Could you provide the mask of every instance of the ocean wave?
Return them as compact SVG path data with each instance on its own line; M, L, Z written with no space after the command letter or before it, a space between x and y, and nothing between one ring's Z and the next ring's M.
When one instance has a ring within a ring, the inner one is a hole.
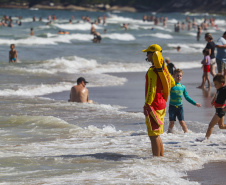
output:
M173 43L175 44L168 44L166 45L170 48L175 48L179 46L181 47L180 53L202 53L202 50L205 48L206 44L196 44L190 43L192 44L177 43ZM167 52L172 53L177 53L177 50L175 49L171 50L167 50Z
M91 59L87 59L75 56L69 57L64 57L52 59L40 62L39 64L26 64L26 67L22 67L18 65L10 66L6 66L0 69L4 71L15 72L21 74L37 74L39 75L44 74L51 75L49 74L65 73L72 74L76 73L87 74L101 74L108 73L131 72L145 72L150 65L146 62L132 63L108 62L109 63L99 63L95 60ZM183 61L176 64L179 66L182 68L197 68L200 62L194 61ZM182 45L181 52L188 52L191 50L198 52L202 48L201 46L196 48L190 49L193 47L186 47ZM175 49L173 50L165 50L165 52L177 52ZM177 45L172 44L168 47L176 47Z
M108 38L114 40L129 41L135 40L136 38L131 34L126 33L122 34L117 33L113 33L111 34L106 34L102 35L102 38Z
M29 85L19 86L12 89L8 89L0 90L0 96L6 96L4 97L11 96L26 96L31 97L44 95L53 93L60 92L67 90L70 90L73 85L75 85L75 83L65 82L59 82L61 83L51 84ZM102 74L102 78L100 78L100 73L98 76L99 78L93 75L84 74L82 74L87 76L87 78L93 79L97 79L94 81L92 81L92 85L87 85L87 87L109 86L118 86L123 84L128 80L125 78L121 78L114 76L110 75Z
M125 17L113 14L109 14L109 16L107 20L107 22L112 24L115 23L113 24L124 23L128 23L143 24L147 24L143 22L142 19L135 19L127 17Z
M87 41L91 42L93 38L93 35L89 34L85 34L77 33L78 34L61 35L48 33L44 35L48 37L47 38L41 37L34 36L30 36L26 38L22 39L0 39L0 45L9 45L13 43L15 44L26 45L57 45L60 43L72 43L73 40L86 41ZM135 37L131 34L126 33L122 34L117 33L113 33L111 34L104 34L103 33L102 38L108 38L113 40L130 41L135 40Z
M4 176L10 176L16 173L19 177L38 173L39 176L44 176L44 178L38 178L26 179L26 183L32 184L33 183L38 184L42 183L49 184L55 184L56 180L59 184L72 183L80 184L89 183L93 183L95 178L95 184L105 184L102 180L116 184L144 184L148 181L149 183L154 184L160 180L168 185L173 184L182 184L186 185L197 184L186 179L186 171L195 170L203 168L203 164L213 161L225 160L225 135L219 132L211 134L211 141L199 142L195 142L196 138L205 134L199 133L189 132L189 134L180 133L172 134L163 133L161 138L164 145L165 156L161 158L152 157L151 154L149 138L144 130L137 131L135 135L133 130L126 131L118 130L112 125L106 125L99 127L92 125L83 128L65 123L63 120L48 116L13 116L10 118L6 118L1 128L4 131L1 136L1 141L4 141L4 151L0 152L2 159L6 164L0 167ZM10 168L15 163L24 165L22 167ZM19 170L25 167L27 167L38 170L32 171L30 170ZM62 169L67 169L67 175L63 174L59 167ZM43 166L52 167L45 171L42 170ZM80 166L75 172L74 165ZM97 165L102 169L97 171ZM47 177L46 173L51 173ZM14 176L12 180L18 177ZM159 177L161 173L161 180ZM0 117L1 121L3 117Z
M139 35L140 37L145 36L149 36L157 38L168 39L173 39L173 36L169 34L159 33L155 33L151 34L152 33L148 34L145 34Z
M59 92L70 89L71 88L73 84L71 83L66 82L62 82L60 83L54 84L50 84L32 85L22 86L18 87L15 89L8 89L0 90L0 96L28 96L32 97L34 96L38 96L55 92Z
M80 30L84 31L87 30L91 30L91 24L89 23L78 23L74 24L54 24L54 26L62 30ZM97 29L103 29L102 27L97 25L93 24L96 30Z

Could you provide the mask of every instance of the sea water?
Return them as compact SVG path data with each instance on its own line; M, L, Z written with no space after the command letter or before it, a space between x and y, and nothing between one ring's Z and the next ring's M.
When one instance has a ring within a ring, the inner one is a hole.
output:
M176 126L174 134L166 134L169 121L166 114L164 133L161 137L164 145L165 156L160 158L153 157L142 111L142 105L130 107L131 102L135 104L141 96L143 100L144 93L140 94L140 87L137 83L136 75L141 73L145 74L150 65L145 61L145 54L141 52L151 44L156 43L162 46L164 58L168 56L178 68L194 70L201 67L202 50L205 46L204 33L208 31L213 35L215 42L225 30L225 16L204 14L176 13L163 14L151 12L145 13L137 13L113 12L107 13L99 12L44 10L0 9L0 16L6 15L13 16L13 27L0 27L0 105L0 184L7 184L107 184L167 184L198 184L198 182L192 182L185 178L187 170L201 169L203 164L214 160L225 161L225 132L217 128L211 136L211 140L202 142L194 141L199 137L204 137L207 126L206 122L191 116L187 118L189 132L184 134L179 126ZM199 25L205 18L215 17L217 27L211 27L204 31L199 42L196 41L197 28L174 33L174 23L185 21L186 16L196 19ZM96 104L84 104L68 102L70 88L75 84L76 79L81 76L85 77L90 83L86 86L90 89L90 96ZM89 16L92 22L102 15L107 15L106 24L95 25L96 30L101 33L102 39L100 44L92 44L93 37L90 33L91 24L81 20L81 16ZM159 16L168 17L167 26L163 27L162 23L155 25L151 22L143 22L141 17L145 14ZM15 43L19 59L18 63L8 63L9 45ZM124 105L120 99L123 86L129 83L132 91L126 91L126 96L123 100ZM48 15L56 15L57 19L52 24L46 25ZM210 120L215 110L203 110L207 113L204 119ZM191 77L187 79L187 86L194 86L197 80ZM59 30L69 31L69 35L58 35ZM22 26L17 25L18 16L22 16ZM200 113L194 107L190 106L189 112ZM127 22L129 30L125 31L122 24ZM30 28L34 29L35 35L30 37ZM180 53L175 50L178 45L182 47ZM74 16L73 24L69 24L69 20ZM32 16L36 17L37 21L33 23ZM129 73L126 75L116 75L119 73ZM42 22L38 21L38 17L42 17ZM112 98L110 103L104 100ZM104 34L104 29L108 30Z

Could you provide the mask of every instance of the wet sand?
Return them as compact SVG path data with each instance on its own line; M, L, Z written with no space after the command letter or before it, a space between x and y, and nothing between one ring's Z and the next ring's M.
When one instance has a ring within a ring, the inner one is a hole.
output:
M205 164L203 169L191 171L187 172L187 177L183 177L186 179L189 179L190 181L194 181L198 182L203 185L225 185L226 183L226 161L222 162L210 162L212 163Z

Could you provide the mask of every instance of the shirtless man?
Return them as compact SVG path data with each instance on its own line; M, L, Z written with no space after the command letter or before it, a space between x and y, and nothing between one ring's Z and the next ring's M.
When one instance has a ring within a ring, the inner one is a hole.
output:
M91 34L94 34L95 32L95 28L93 23L91 23Z
M72 102L89 103L93 103L93 101L88 99L89 95L88 89L86 87L85 89L86 83L89 83L84 79L86 78L81 77L77 79L77 85L76 85L71 88L70 99L67 101Z
M17 52L15 49L15 44L11 44L10 46L11 50L9 52L9 63L12 62L17 62L18 61L18 57Z

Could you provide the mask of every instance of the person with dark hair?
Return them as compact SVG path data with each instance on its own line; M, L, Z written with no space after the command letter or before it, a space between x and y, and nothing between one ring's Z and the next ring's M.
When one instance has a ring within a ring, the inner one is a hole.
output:
M210 82L209 76L210 68L210 60L209 51L206 47L203 51L204 58L201 62L203 70L202 83L199 87L196 88L203 88L201 89L205 88L205 83L207 80L208 84L208 88L210 88L211 87Z
M171 75L173 75L174 71L176 68L174 64L170 62L170 58L166 58L165 61L167 65L168 70Z
M9 63L14 62L18 62L18 56L17 52L15 48L15 44L11 44L10 47L11 50L9 52Z
M215 106L216 112L213 117L210 123L209 124L206 134L205 138L208 140L212 132L214 126L218 123L219 128L222 129L226 129L226 125L224 123L225 110L226 92L225 79L223 75L221 74L217 74L213 79L214 85L217 90L217 92L213 100L212 101L212 105Z
M198 29L197 34L197 41L199 41L201 36L201 26L197 26L197 31Z
M220 38L218 40L215 47L217 48L217 53L216 58L218 69L218 73L219 73L223 74L224 71L224 75L224 76L226 80L226 32L224 32L223 36Z
M84 79L86 78L81 77L77 79L77 85L76 85L71 88L70 99L67 101L71 102L88 103L93 103L93 101L91 100L89 100L89 92L87 88L85 87L88 82Z
M205 39L207 42L206 48L209 50L210 60L211 58L210 65L210 73L213 77L217 74L215 72L215 68L216 60L214 51L215 49L215 43L213 42L213 38L211 34L210 33L206 33L205 35Z

